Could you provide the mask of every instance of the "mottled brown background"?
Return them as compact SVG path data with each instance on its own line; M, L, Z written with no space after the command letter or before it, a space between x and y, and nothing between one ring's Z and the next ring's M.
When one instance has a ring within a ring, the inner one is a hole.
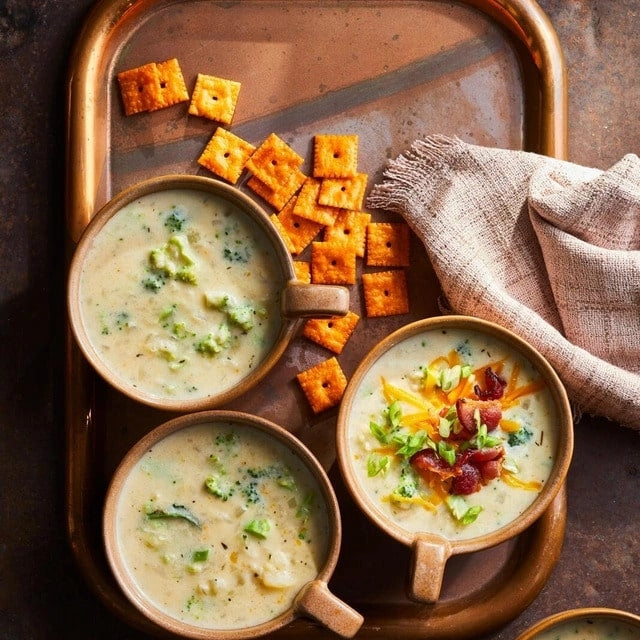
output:
M67 546L64 517L63 347L64 290L63 217L65 75L72 41L93 1L89 0L0 0L0 373L0 639L13 640L60 638L137 638L141 636L113 618L89 592L78 575ZM640 611L640 546L637 530L640 525L640 445L637 434L585 417L576 427L576 451L568 482L569 500L568 531L560 561L538 599L509 626L491 638L508 640L535 620L564 608L579 606L607 606ZM638 20L640 0L540 0L559 34L566 57L569 77L570 160L604 169L624 154L637 151L640 140L640 121L637 115L640 93Z

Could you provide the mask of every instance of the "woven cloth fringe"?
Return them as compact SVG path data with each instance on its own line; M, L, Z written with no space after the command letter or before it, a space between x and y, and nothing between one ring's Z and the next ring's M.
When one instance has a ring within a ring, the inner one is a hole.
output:
M640 160L630 153L605 172L528 152L471 145L455 138L438 135L415 141L407 151L387 165L381 182L373 187L366 206L400 213L419 237L428 253L446 300L442 303L454 313L479 317L507 327L529 342L548 359L563 381L577 416L583 411L640 430Z

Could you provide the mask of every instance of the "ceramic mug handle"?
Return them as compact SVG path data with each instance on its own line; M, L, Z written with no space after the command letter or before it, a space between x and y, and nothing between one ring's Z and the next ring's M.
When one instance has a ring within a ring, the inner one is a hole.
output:
M363 622L363 616L330 592L326 583L320 580L314 580L303 587L296 599L296 608L299 613L304 614L314 619L335 633L345 638L352 638L359 630Z
M349 290L345 287L333 285L310 284L294 281L289 281L283 291L282 298L282 312L285 317L290 318L344 316L349 310Z
M434 603L439 599L446 563L451 554L451 547L447 540L430 537L417 536L413 543L413 556L409 580L408 595L413 600L426 603Z

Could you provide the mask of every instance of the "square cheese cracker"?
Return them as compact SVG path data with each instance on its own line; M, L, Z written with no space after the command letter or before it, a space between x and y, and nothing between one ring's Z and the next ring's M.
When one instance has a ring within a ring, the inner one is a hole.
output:
M243 170L245 163L255 149L254 145L244 140L222 127L218 127L199 158L198 163L213 173L233 184L237 182Z
M334 356L308 369L297 374L297 379L314 413L319 413L340 403L347 384L347 379L340 365Z
M366 311L367 317L378 317L409 313L409 302L407 282L404 269L361 274Z
M308 177L303 184L298 195L294 212L298 216L314 221L323 225L333 225L341 209L335 207L325 206L318 204L318 198L321 186L321 180L312 177Z
M365 253L367 226L371 219L371 213L340 209L332 226L327 226L324 230L323 238L324 242L344 241L353 246L358 257L364 257Z
M294 255L300 254L322 230L323 225L317 223L298 216L293 213L297 196L293 196L289 201L277 215L278 223L285 231L292 247L291 253Z
M319 134L314 137L313 176L321 178L339 178L352 177L357 174L358 152L358 136L354 134Z
M356 283L356 256L355 249L346 242L313 242L311 253L311 274L313 283L322 284L350 285Z
M187 91L178 61L174 58L158 63L153 62L117 73L117 78L126 115L130 115L142 112L158 110L189 99Z
M410 266L410 233L408 225L403 222L394 223L384 222L372 222L367 227L367 237L366 246L367 258L366 262L368 266L406 267Z
M360 173L355 176L347 178L324 178L321 185L318 200L319 204L329 206L353 210L361 210L368 179L368 174Z
M256 178L276 192L280 186L289 183L292 173L297 173L304 159L283 140L272 132L259 146L246 163L246 168L254 174Z
M241 84L235 81L199 73L192 94L189 109L190 114L207 118L227 125L232 122L235 111Z
M319 319L313 318L306 321L303 330L303 335L309 339L337 354L341 354L344 348L355 328L361 316L350 310L345 316Z

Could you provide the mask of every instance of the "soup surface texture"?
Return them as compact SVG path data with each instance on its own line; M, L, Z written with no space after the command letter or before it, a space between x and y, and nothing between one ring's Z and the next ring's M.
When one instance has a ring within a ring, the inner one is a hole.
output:
M125 206L106 223L89 251L80 279L80 295L83 323L94 347L114 375L154 397L177 399L201 399L233 387L263 360L273 346L280 330L279 294L283 281L282 270L264 233L248 215L232 204L214 194L197 190L168 190L145 196Z
M536 635L536 640L638 640L640 636L640 627L634 627L621 621L603 617L593 617L559 624L548 630Z
M249 627L270 620L289 608L301 586L316 578L326 559L329 530L329 519L319 486L302 461L280 442L260 431L241 424L220 422L187 427L168 436L152 447L128 474L117 507L116 540L128 571L136 584L158 608L173 617L198 627L224 629Z
M450 540L478 537L507 525L527 509L539 494L552 469L557 442L555 427L556 413L550 393L530 363L501 341L479 332L434 329L412 336L395 345L374 362L357 386L348 420L348 447L351 465L370 505L407 531L436 533Z

